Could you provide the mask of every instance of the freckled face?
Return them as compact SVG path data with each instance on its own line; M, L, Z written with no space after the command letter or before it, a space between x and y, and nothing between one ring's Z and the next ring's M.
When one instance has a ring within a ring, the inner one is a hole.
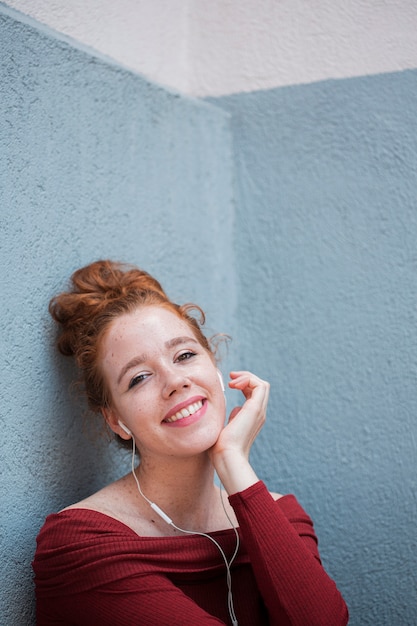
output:
M115 432L126 437L118 425L119 419L132 431L143 460L146 455L157 456L191 456L202 452L214 445L224 424L225 412L225 402L213 357L200 345L188 324L169 310L155 306L147 306L121 316L114 321L103 341L102 352L103 356L102 369L110 391L112 407L107 413L108 421Z

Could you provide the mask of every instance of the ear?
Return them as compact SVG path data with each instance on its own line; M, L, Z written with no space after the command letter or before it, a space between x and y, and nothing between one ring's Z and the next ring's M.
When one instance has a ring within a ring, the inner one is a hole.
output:
M104 418L111 430L120 437L125 440L131 439L131 434L128 428L124 426L116 412L112 409L108 407L102 407L101 411Z

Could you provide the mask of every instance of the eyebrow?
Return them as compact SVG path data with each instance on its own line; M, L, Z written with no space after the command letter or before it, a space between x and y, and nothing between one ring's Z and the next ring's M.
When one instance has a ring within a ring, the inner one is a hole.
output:
M134 367L140 365L148 359L147 353L143 353L143 354L133 357L122 369L117 380L118 386L127 372ZM165 344L165 348L170 349L176 347L176 346L188 343L199 344L199 342L194 338L190 336L180 336L169 340Z

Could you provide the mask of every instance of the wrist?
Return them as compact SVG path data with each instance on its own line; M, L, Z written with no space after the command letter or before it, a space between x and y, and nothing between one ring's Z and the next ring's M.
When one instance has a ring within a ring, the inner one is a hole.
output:
M213 459L213 462L216 472L225 489L229 496L235 493L241 492L259 481L259 479L246 456L240 454L235 451L231 451Z

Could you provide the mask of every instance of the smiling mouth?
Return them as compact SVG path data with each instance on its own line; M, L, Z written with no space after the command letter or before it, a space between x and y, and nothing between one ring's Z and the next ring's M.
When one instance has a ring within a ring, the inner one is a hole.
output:
M180 410L176 413L168 418L165 419L164 422L171 423L175 422L184 418L192 415L203 407L203 400L199 400Z

